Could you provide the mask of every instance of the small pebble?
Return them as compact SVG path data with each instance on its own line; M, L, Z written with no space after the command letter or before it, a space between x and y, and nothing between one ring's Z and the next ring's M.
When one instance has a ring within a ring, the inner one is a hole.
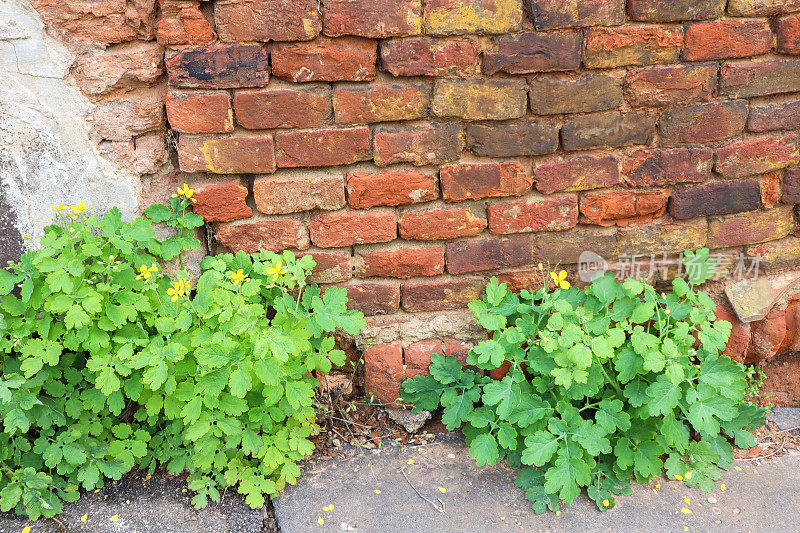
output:
M732 513L735 515L737 515L742 511L738 508L734 508L732 511Z
M712 496L707 499L708 503L714 504L717 503L717 499L716 498Z
M455 459L456 457L456 455L452 453L448 453L447 456L447 457L451 459Z

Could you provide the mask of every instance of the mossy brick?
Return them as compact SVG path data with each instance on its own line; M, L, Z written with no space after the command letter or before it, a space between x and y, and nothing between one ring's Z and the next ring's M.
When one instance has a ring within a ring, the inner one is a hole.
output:
M435 82L432 103L432 113L437 116L444 117L456 117L468 120L504 120L518 118L523 116L527 107L527 87L524 80L498 79L455 79L439 78Z
M520 29L524 20L523 0L495 0L488 2L481 0L425 0L423 19L424 33L432 35L471 34L501 34L514 32Z
M638 66L662 63L672 63L678 61L683 45L684 38L682 28L670 26L648 26L644 27L591 28L586 31L583 53L583 61L585 66L589 68L612 68L626 66Z

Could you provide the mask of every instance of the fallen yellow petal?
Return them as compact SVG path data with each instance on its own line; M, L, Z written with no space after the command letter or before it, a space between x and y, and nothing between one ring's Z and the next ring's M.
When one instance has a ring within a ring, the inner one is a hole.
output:
M25 526L22 530L22 532L20 533L30 533L31 529L31 527L29 526Z
M375 489L373 492L376 494L380 494L382 492L378 489Z
M408 463L409 465L413 465L414 464L414 460L412 459L408 459Z
M690 505L691 503L690 498L686 497L684 497L684 500L687 505Z
M684 477L686 481L691 480L692 476L692 472L690 471L688 473L687 471Z
M692 514L692 511L689 509L685 507L681 509L681 512L684 514Z
M677 474L675 474L674 477L676 480L681 481L684 479L683 476L681 476Z
M113 515L110 519L110 521L117 521L119 518L119 516L117 515Z
M660 483L657 483L655 486L656 490L657 489L661 487Z
M721 483L720 489L723 493L726 489L726 485L723 483L722 485Z
M317 521L319 525L324 525L324 519L322 517L318 517L318 519Z
M500 518L501 521L505 521L506 517L502 516Z
M439 492L444 493L448 492L447 491L446 488L442 487L438 487Z
M334 506L335 505L331 504L324 507L323 506L323 511L329 512L334 510Z
M86 522L88 519L88 514L85 514L80 518L81 522Z

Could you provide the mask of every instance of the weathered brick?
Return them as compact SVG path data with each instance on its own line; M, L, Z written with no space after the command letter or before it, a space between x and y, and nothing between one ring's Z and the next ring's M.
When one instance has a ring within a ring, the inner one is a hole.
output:
M153 42L146 43L138 42L131 45L126 45L110 47L100 54L92 55L78 55L71 68L72 78L84 94L97 95L107 93L115 89L130 89L143 84L151 84L157 81L164 71L164 48Z
M314 214L311 221L311 240L318 247L325 248L349 246L354 244L388 242L394 239L397 234L397 224L395 212L391 211L372 210L367 212L359 211L342 211Z
M249 89L237 91L234 96L234 104L238 123L245 128L254 130L265 129L300 128L312 128L322 126L332 113L330 88L324 85L306 85L281 88L272 87L261 89Z
M623 91L621 78L603 73L590 73L574 75L565 74L541 75L530 80L529 87L530 107L534 114L542 115L553 114L595 112L618 108L622 102Z
M228 41L303 41L315 38L322 30L322 24L318 11L318 4L316 0L294 0L287 2L280 0L217 0L214 4L215 19L217 31L221 40Z
M346 281L352 278L352 259L349 248L344 251L340 252L333 251L329 252L322 252L316 251L297 254L298 258L307 255L312 256L316 264L309 278L309 282L314 283L337 283Z
M762 206L769 209L775 206L781 199L782 195L781 176L781 172L770 172L760 176L761 196L761 202Z
M165 61L171 86L208 89L225 88L256 87L266 86L269 81L269 54L261 44L217 44L204 47L185 48Z
M562 157L541 161L534 166L533 173L536 189L543 193L548 194L559 191L577 191L612 186L620 183L619 161L616 156L609 154L593 154Z
M613 111L585 115L573 116L566 119L561 131L562 145L565 150L580 150L604 147L619 147L649 143L655 131L656 118L648 112L638 111L623 113Z
M637 66L661 63L677 62L683 46L683 30L678 27L666 27L651 26L647 27L595 28L587 29L583 54L583 62L587 68L611 68L625 66Z
M793 130L800 129L800 98L796 95L789 95L772 98L768 100L753 100L750 104L750 113L748 118L747 127L749 131L761 132L775 130Z
M787 236L795 229L795 225L792 206L782 206L766 211L753 211L710 218L708 242L708 247L715 248L752 244L780 239Z
M382 277L409 278L419 276L436 276L444 273L444 248L440 246L416 246L394 247L388 248L384 246L361 246L356 248L354 259L356 277L364 278L378 276Z
M164 45L200 45L209 44L215 41L217 36L211 24L204 16L200 9L200 3L196 0L159 0L161 12L161 17L158 22L156 37L159 44Z
M380 43L381 67L395 76L471 76L479 73L478 58L480 47L476 41L468 38L436 39L423 36L385 40Z
M715 171L725 176L734 178L763 173L798 164L800 160L800 153L798 149L798 139L796 135L787 135L783 136L772 136L749 139L732 143L720 148L716 152Z
M112 2L48 0L33 0L31 4L42 18L47 27L60 30L70 39L84 42L99 43L118 43L138 40L152 40L155 36L157 13L154 0L127 2L118 1Z
M367 209L374 206L387 205L394 206L429 201L438 198L437 175L428 171L402 169L404 170L389 170L376 172L356 171L348 173L347 180L348 200L352 208L361 209Z
M532 182L531 177L527 175L521 163L509 161L507 162L481 163L457 163L444 166L440 169L440 181L444 200L450 202L501 196L520 196L530 189Z
M417 35L421 33L422 25L422 9L421 0L326 0L322 6L324 34L330 36L353 35L375 38L383 38L397 36Z
M459 207L430 207L407 209L402 212L399 219L399 227L400 235L403 239L416 240L433 240L458 238L479 235L487 226L486 216L475 207Z
M800 204L800 169L796 168L788 169L783 173L782 194L781 201L786 204Z
M349 37L331 38L320 36L312 41L288 43L274 43L271 51L273 76L294 82L323 81L367 81L375 78L377 55L377 46L376 41L359 37Z
M580 212L583 217L582 221L603 226L627 226L634 222L641 223L663 215L667 205L668 195L663 190L645 191L635 191L602 190L588 192L582 195L580 202Z
M500 283L505 283L510 291L519 292L523 290L534 290L541 289L545 284L545 272L540 270L536 267L525 267L521 268L509 269L492 274L497 278Z
M218 223L214 225L216 239L233 252L242 251L249 253L254 253L260 250L279 251L289 249L306 250L309 246L308 231L302 221L296 218L274 218L254 219L250 218L231 222Z
M723 354L737 361L744 362L744 354L750 342L751 336L750 323L744 323L740 322L734 313L721 304L718 304L715 313L717 319L726 321L732 323L732 332Z
M380 403L391 404L397 402L400 395L400 387L405 378L403 367L403 350L400 341L395 341L391 343L372 345L367 347L364 352L365 366L365 393L374 396Z
M335 89L333 103L336 121L345 124L361 124L415 119L424 117L427 113L430 89L428 85L423 83L414 84L386 84L366 86L361 85L349 86L340 86Z
M800 54L800 13L778 19L775 23L775 28L777 39L777 49L780 53L796 55Z
M749 180L717 182L682 188L675 190L672 195L669 207L670 215L677 219L688 219L702 216L734 213L758 209L760 205L760 182L754 178Z
M633 20L647 22L673 22L714 19L720 17L725 10L726 0L628 0L628 13Z
M522 0L494 0L490 2L479 0L425 0L423 20L425 33L433 35L472 34L499 34L517 31L521 27L524 16Z
M223 133L233 131L233 112L231 106L229 94L225 91L205 92L179 92L171 89L166 96L166 108L167 118L172 129L185 133Z
M524 115L527 105L527 89L523 80L488 79L472 79L468 80L439 78L435 81L432 105L432 113L437 116L458 117L469 120L501 120L518 118Z
M203 218L207 223L214 222L225 222L250 217L254 214L252 210L246 203L248 192L247 187L243 186L240 180L232 180L224 182L197 184L193 184L194 192L192 210Z
M418 166L431 164L438 165L459 159L461 152L461 127L454 123L431 123L417 126L381 126L375 129L373 144L373 152L376 165L383 166L400 162L407 162Z
M641 187L664 186L680 183L705 181L710 177L713 166L713 150L709 148L676 148L672 149L648 149L635 152L623 163L623 182L627 185L633 187Z
M800 59L759 59L746 61L728 62L723 65L720 72L720 94L731 97L749 97L800 91Z
M748 112L748 105L746 101L717 101L708 103L694 105L667 110L662 116L659 127L662 138L668 142L679 143L704 143L726 139L742 132L744 128Z
M728 5L728 11L731 15L738 16L753 16L776 15L800 10L800 0L729 0Z
M751 341L745 354L744 362L749 363L760 363L777 355L787 336L787 321L786 313L789 309L788 306L786 310L774 309L762 320L750 323L751 329Z
M400 282L396 281L352 282L345 284L337 285L347 290L348 301L347 305L348 309L361 311L366 316L393 314L399 309L400 299Z
M210 172L218 174L235 173L272 173L275 169L275 159L273 139L271 134L254 133L250 134L236 133L225 137L181 134L179 138L178 147L179 165L181 170L185 172Z
M578 70L580 64L581 34L570 30L544 33L529 32L493 38L488 49L483 51L483 70L485 74L490 75L500 72L511 74L521 74L537 72L562 71Z
M616 255L616 249L617 245L616 232L615 228L602 228L579 225L574 229L556 234L539 234L534 237L533 252L533 262L572 264L579 263L581 254L588 251L599 255L605 258L610 258Z
M407 380L418 375L430 375L428 369L433 354L444 354L443 343L441 339L426 339L411 344L404 349L405 374Z
M685 45L683 59L691 61L716 60L720 59L749 57L766 53L771 50L773 38L768 20L742 20L730 19L696 23L689 25L685 32Z
M526 0L535 26L537 30L547 30L556 28L579 27L602 25L612 26L622 24L625 19L625 0Z
M746 249L746 256L754 258L758 257L761 264L765 264L771 266L795 264L800 260L800 238L789 236L783 239L750 246Z
M449 242L446 248L446 261L448 273L455 275L459 274L489 270L505 267L519 266L531 263L532 253L532 240L531 235L518 235L507 237L496 236Z
M404 282L401 288L401 303L403 310L409 312L450 310L464 308L472 301L481 297L485 288L485 283L481 278L475 279L419 280Z
M328 171L302 170L290 170L277 173L273 175L257 176L253 183L253 193L257 211L267 214L283 214L317 209L330 210L339 209L345 205L345 181L342 174Z
M278 167L307 167L343 165L370 159L370 132L367 126L347 128L335 128L282 132L275 133L275 145Z
M502 234L523 233L545 231L562 231L572 228L577 224L578 214L578 200L577 195L571 195L543 196L539 194L534 194L524 198L500 201L489 204L487 211L490 232L494 234Z
M161 130L164 126L164 97L163 88L155 87L144 87L128 92L109 95L102 100L96 102L89 117L89 122L94 126L94 132L103 139L115 141L127 141L138 135L150 131Z
M644 226L621 229L618 238L618 253L630 256L646 254L682 253L686 250L693 250L703 247L707 240L707 226L706 219L700 219L677 223L656 223Z
M499 157L534 156L555 152L559 143L559 124L554 120L527 117L520 119L506 122L474 123L468 125L466 132L466 142L468 149L478 156Z
M630 70L625 77L625 95L629 103L635 107L644 106L658 106L679 104L684 105L689 103L711 99L717 84L718 68L716 64L692 65L662 66Z

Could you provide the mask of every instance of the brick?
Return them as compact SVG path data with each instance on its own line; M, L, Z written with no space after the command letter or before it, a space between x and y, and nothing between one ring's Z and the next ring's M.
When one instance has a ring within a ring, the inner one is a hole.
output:
M401 306L407 312L454 310L467 307L470 302L479 299L483 294L485 287L484 279L463 279L443 281L439 279L407 281L401 286Z
M775 23L775 29L777 40L777 49L780 53L796 55L800 54L800 13L780 18Z
M761 391L768 395L769 402L782 406L795 406L800 405L800 384L798 384L797 376L800 371L800 354L793 353L780 357L770 359L763 364L762 368L766 376Z
M225 91L207 92L180 92L172 90L166 94L166 108L167 118L172 129L185 133L223 133L233 131L233 111L231 107L229 94Z
M165 61L169 77L169 82L171 86L190 88L213 89L267 86L269 79L269 55L264 47L258 44L217 44L209 46L183 49Z
M454 123L429 123L424 125L410 126L381 126L375 129L373 143L373 153L376 165L384 166L394 163L406 162L416 165L438 165L459 159L461 154L461 127Z
M129 169L139 175L157 173L167 160L167 153L164 132L158 131L143 134L127 141L102 141L98 147L98 153L115 163L119 169ZM147 204L143 200L142 205Z
M608 154L593 154L562 157L542 161L534 165L533 174L536 189L545 194L561 191L574 191L613 186L620 183L619 161L616 156Z
M708 247L715 248L753 244L784 238L790 234L795 228L792 206L782 206L766 211L753 211L710 218L709 224Z
M580 202L580 212L583 217L582 221L603 226L627 226L634 222L641 223L663 215L667 205L668 195L663 190L647 191L634 191L603 190L588 192L582 195Z
M752 16L777 15L800 10L800 0L729 0L728 5L728 11L731 15L738 16Z
M523 290L534 290L541 289L545 283L545 273L534 267L511 269L492 274L497 277L498 281L507 285L508 289L514 292L519 292Z
M485 215L475 207L444 207L407 209L402 212L399 219L399 227L400 235L403 239L416 240L428 240L451 239L479 235L488 225Z
M241 173L272 173L275 169L275 159L273 139L271 134L254 133L250 134L238 133L223 137L217 137L184 134L180 135L178 145L179 166L183 172L209 172L218 174Z
M705 246L707 239L707 223L703 218L691 221L676 223L656 223L645 226L632 227L620 230L618 241L618 253L624 255L629 255L682 253L686 250L693 250Z
M216 239L233 252L243 251L247 253L254 253L260 250L267 250L277 252L287 249L306 250L309 246L308 231L301 220L294 218L269 218L260 220L248 219L226 223L218 223L214 225Z
M529 87L530 107L534 114L542 115L601 111L618 108L622 102L623 91L621 78L603 73L595 73L589 72L576 75L563 74L541 75L530 80Z
M617 242L615 228L602 228L579 225L574 229L556 234L540 234L535 236L533 246L533 261L554 264L578 264L582 253L589 251L606 258L610 258L616 255Z
M749 180L708 183L697 186L681 188L674 191L671 198L669 209L670 215L677 219L687 219L709 215L728 214L754 210L760 208L760 182L754 178Z
M552 0L526 0L535 26L537 30L547 30L556 28L579 27L602 25L612 26L622 24L625 19L625 0L619 0Z
M332 114L331 92L329 87L323 85L280 88L250 89L236 91L234 97L237 121L244 128L255 130L265 129L310 128L322 126Z
M683 32L681 28L651 26L647 27L597 28L587 29L583 54L583 62L587 68L611 68L625 66L638 66L661 63L670 63L678 61L683 45Z
M764 207L769 209L775 206L780 201L782 196L781 177L780 172L771 172L762 175L760 180L761 192L761 202Z
M340 86L335 89L333 101L336 122L347 124L362 124L389 121L409 120L424 117L427 113L430 89L426 83L415 84L387 84L367 86Z
M468 120L501 120L518 118L524 115L527 105L527 92L525 83L521 80L491 79L482 80L478 79L465 80L440 78L435 81L432 105L432 113L437 116L458 117Z
M750 363L760 363L775 356L778 352L780 347L784 341L787 333L786 314L785 310L774 309L764 319L750 324L751 328L751 340L749 345L745 354L745 362Z
M327 213L313 214L311 221L311 240L318 247L325 248L349 246L354 244L388 242L394 239L397 234L396 214L392 211L373 210L366 212L342 211Z
M685 31L685 45L683 58L688 61L698 61L748 57L766 53L771 50L773 37L768 20L742 20L730 19L696 23L689 25Z
M444 354L444 347L441 339L426 339L411 344L404 349L404 356L406 379L412 378L418 375L430 375L428 369L431 363L432 354Z
M478 43L472 39L459 37L450 39L440 39L421 36L386 40L381 41L380 48L381 64L383 69L395 76L460 76L465 77L479 74L478 59L480 48Z
M784 239L758 244L753 246L749 246L746 250L746 256L753 258L758 257L761 263L771 266L795 264L800 260L800 238L789 236Z
M521 27L524 17L522 0L495 0L491 2L487 2L480 0L426 0L423 14L424 33L432 35L470 34L502 34L516 31Z
M626 98L630 104L636 107L644 106L685 105L693 102L709 100L713 97L717 82L718 74L718 68L715 63L705 65L693 65L661 66L631 70L626 74L624 91Z
M442 190L442 195L445 201L452 202L490 197L522 195L530 189L533 180L525 171L521 163L508 161L510 162L480 163L459 163L443 166L440 170L440 179Z
M337 283L346 281L352 278L352 259L348 248L346 251L340 252L333 251L329 252L320 252L316 251L297 254L298 258L307 255L312 256L316 264L309 278L309 282L314 283Z
M718 101L714 102L694 105L667 110L662 116L659 126L661 136L666 141L676 143L704 143L726 139L742 132L744 128L748 112L748 105L746 101Z
M129 92L109 95L95 104L88 119L94 127L94 132L99 135L102 139L116 141L127 141L138 135L150 131L161 130L164 126L164 91L158 87L145 87Z
M84 94L95 95L107 93L115 89L131 89L142 84L151 84L157 81L164 72L164 49L155 42L109 47L102 54L92 55L81 55L76 58L71 70L73 79Z
M359 37L350 37L330 38L321 36L312 41L274 44L271 51L273 76L293 82L326 81L367 81L375 78L377 55L377 46L376 41Z
M342 174L326 171L281 171L276 174L255 177L253 184L253 191L256 207L259 212L266 214L284 214L303 211L309 211L314 209L333 210L342 208L345 204L345 181Z
M421 0L326 0L322 7L324 33L329 36L352 35L375 38L385 38L395 36L417 35L421 33L422 25L422 9Z
M719 18L724 12L727 0L628 0L628 12L632 20L647 22L675 22L714 19Z
M562 145L565 150L580 150L604 147L618 147L643 144L648 144L655 132L656 118L648 112L638 111L623 113L612 111L570 117L566 119L561 131Z
M365 393L374 395L378 402L388 404L396 402L400 395L401 384L405 377L403 369L403 350L400 341L369 346L364 350L365 370Z
M202 216L205 222L223 222L252 217L253 213L252 209L245 203L248 195L248 189L238 180L207 184L194 187L192 210L197 214Z
M278 167L307 167L344 165L370 159L370 132L367 126L348 128L332 128L313 130L279 132L275 134L275 144Z
M633 187L645 187L674 185L680 183L702 182L710 178L713 162L714 150L707 148L676 148L672 149L652 149L640 150L630 155L623 165L623 182L627 185Z
M788 169L783 173L782 196L781 201L786 204L800 204L800 169L796 168Z
M800 129L800 98L796 95L787 95L764 100L753 100L750 104L750 112L747 124L748 130L758 132L777 130L793 130Z
M502 237L496 236L449 242L446 247L446 262L448 272L454 275L495 269L505 267L519 266L531 263L532 253L532 241L530 235L517 235L509 237Z
M521 199L497 201L488 205L487 212L490 232L494 234L502 234L523 233L545 231L562 231L572 228L577 224L578 214L578 200L576 195L543 196L539 194L535 194Z
M366 316L393 314L399 309L400 301L400 283L393 281L383 281L379 282L368 282L350 283L338 286L346 289L348 298L347 309L360 311Z
M320 32L322 25L316 0L294 0L287 2L280 0L217 0L214 4L215 22L220 39L224 41L303 41L315 38Z
M39 14L47 27L61 30L69 39L83 42L100 43L119 43L137 40L151 40L155 37L157 13L154 0L131 2L98 2L51 0L33 0L32 6Z
M348 200L352 208L363 209L383 205L395 206L429 201L438 198L437 175L429 171L411 170L392 170L375 172L349 172L347 177Z
M215 41L217 36L211 24L204 16L200 10L200 3L196 0L187 1L181 0L160 0L161 17L158 22L156 37L159 44L164 45L200 45L209 44Z
M759 96L800 91L800 59L781 59L759 59L746 61L730 62L723 65L720 72L720 94L726 96L737 98Z
M532 156L553 153L558 148L559 140L559 124L554 120L526 117L515 121L467 124L466 143L469 150L476 155L490 157L503 157Z
M357 247L354 258L355 272L356 277L365 278L378 276L382 277L409 278L419 276L436 276L444 273L444 248L440 246L411 246L387 248L378 246Z
M798 139L796 135L786 135L755 138L732 143L716 150L715 171L725 176L734 178L763 173L798 164L800 160L800 153L798 149Z
M723 320L731 323L732 327L732 331L723 354L739 362L744 362L744 354L750 342L751 337L750 324L740 322L734 313L724 306L718 303L715 313L717 320Z
M581 35L577 32L571 31L557 31L546 33L529 32L493 38L489 47L483 53L483 72L488 75L500 72L511 74L521 74L537 72L564 71L577 70L580 66Z

